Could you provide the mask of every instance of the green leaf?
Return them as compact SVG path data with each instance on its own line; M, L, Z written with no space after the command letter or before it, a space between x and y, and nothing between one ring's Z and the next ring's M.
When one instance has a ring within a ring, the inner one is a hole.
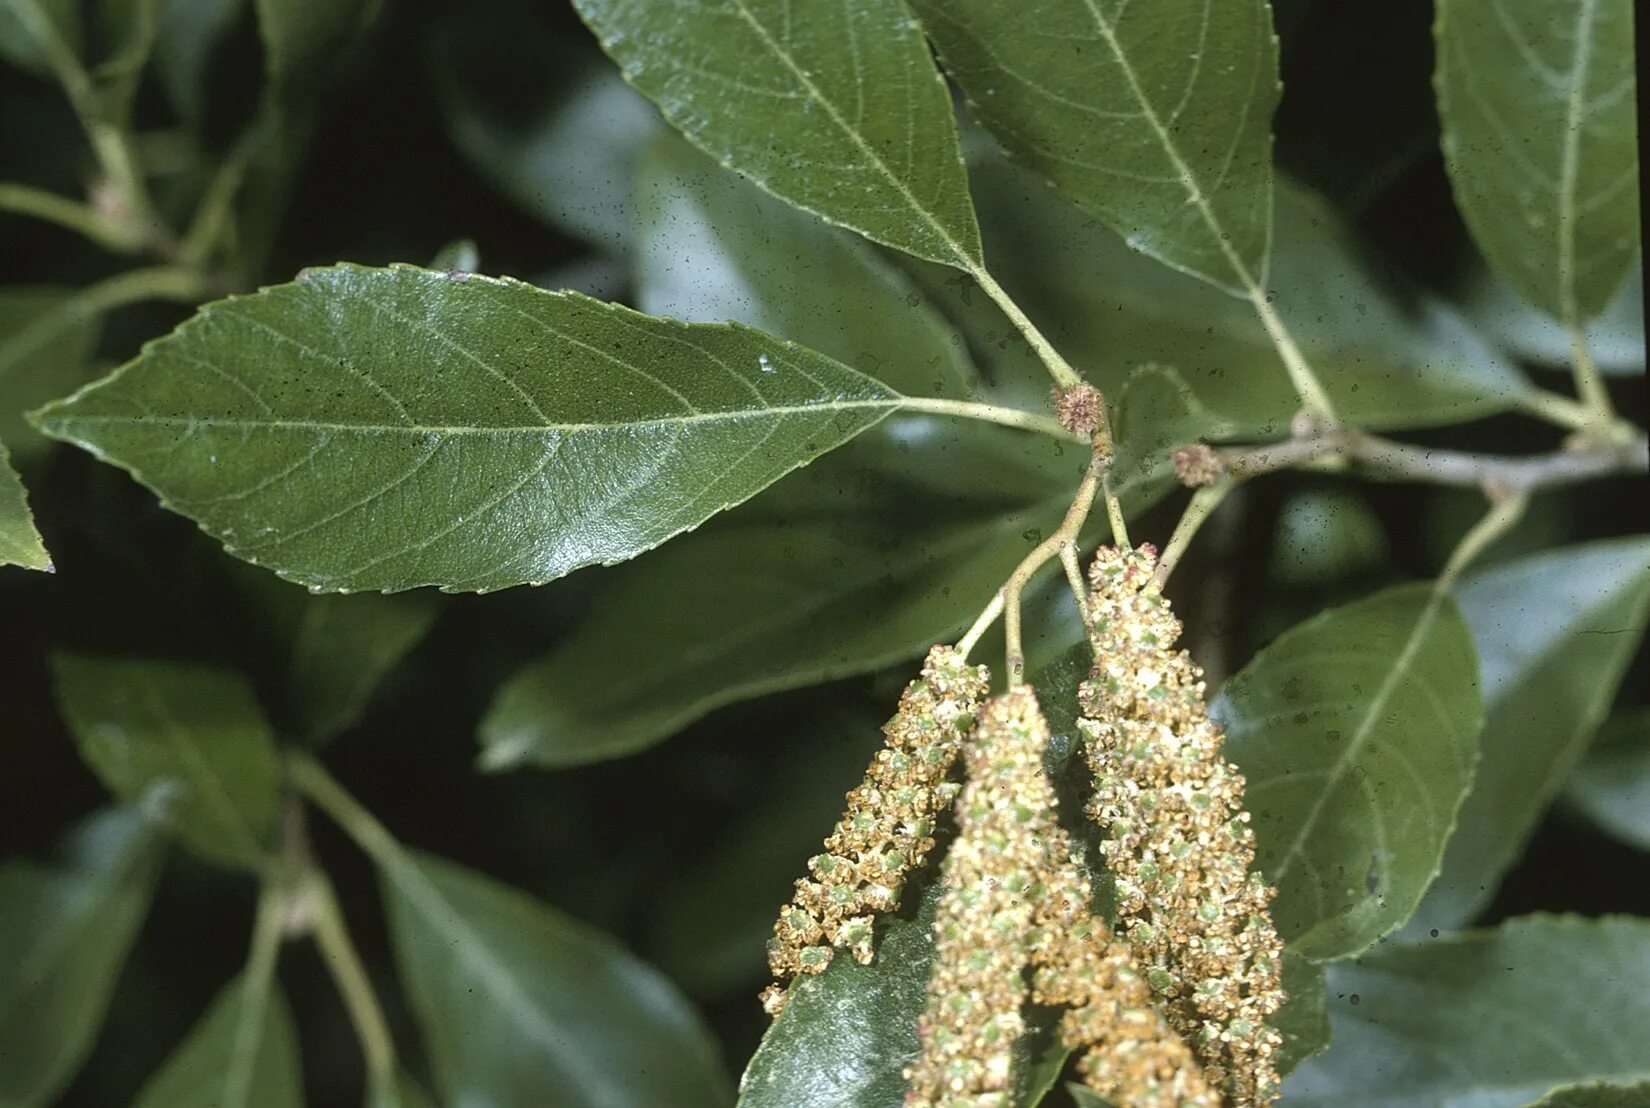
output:
M23 465L50 447L49 442L24 419L22 413L80 385L86 378L102 327L101 317L74 289L17 285L0 288L0 441L6 442Z
M1609 709L1650 616L1650 538L1630 537L1548 551L1476 572L1463 579L1454 591L1476 643L1487 714L1476 781L1446 855L1441 875L1411 924L1410 935L1465 925L1488 903L1502 874L1516 861L1536 824L1568 778Z
M1643 850L1650 851L1650 708L1642 708L1615 716L1605 724L1577 772L1570 779L1566 795L1568 802L1612 835Z
M936 516L933 496L898 485L882 492L833 465L818 475L826 479L824 504L781 485L779 507L762 502L619 573L588 616L547 656L519 673L500 691L481 726L484 765L497 769L527 762L546 767L568 766L631 753L663 739L716 707L751 697L867 672L913 657L967 623L1069 503L1072 474L1043 441L1011 480L1019 492L964 502ZM943 468L948 456L969 449L977 460L991 459L999 483L1015 472L1012 450L1028 446L1025 436L980 427L958 446L943 438L927 445L919 436L907 457ZM875 481L891 482L885 471L874 469Z
M197 128L203 123L206 111L207 83L216 50L241 16L246 0L166 0L161 12L154 50L154 60L156 73L171 102L182 116Z
M255 867L264 859L275 829L278 785L275 741L248 685L236 674L203 666L154 660L101 658L61 653L54 658L57 701L86 761L117 798L152 809L187 847L220 864Z
M51 572L53 568L51 560L33 520L22 482L11 465L10 456L4 444L0 441L0 566L15 565L30 569Z
M380 0L330 0L320 3L309 0L255 0L255 8L265 53L265 69L269 83L278 95L291 96L312 91L319 77L377 14Z
M203 1017L157 1073L146 1083L135 1102L135 1108L302 1108L302 1076L296 1032L291 1015L278 986L266 980L259 989L243 975L226 986Z
M1449 595L1429 585L1398 586L1319 615L1280 636L1228 682L1212 712L1227 730L1227 753L1244 771L1257 842L1257 866L1279 890L1273 913L1280 933L1296 953L1318 961L1348 957L1366 949L1407 920L1435 875L1472 777L1483 714L1470 632Z
M611 939L514 890L450 862L399 849L381 859L392 938L404 982L419 1020L444 1103L534 1107L550 1104L572 1108L609 1105L722 1106L731 1098L712 1039L693 1011L661 974L624 951Z
M282 709L276 716L283 731L313 745L343 733L360 720L378 686L427 634L439 611L435 596L419 593L395 595L363 594L345 596L312 594L269 575L237 564L233 579L271 645Z
M995 0L913 0L948 70L967 93L972 113L1013 155L1146 254L1242 297L1265 285L1272 213L1271 119L1280 94L1276 45L1266 0L1166 0L1129 10L1127 0L1054 0L1031 11Z
M1386 530L1364 496L1347 488L1309 488L1292 495L1281 508L1273 541L1269 578L1292 589L1319 589L1358 575L1379 573L1389 562L1390 552Z
M1602 312L1624 281L1640 248L1632 0L1440 0L1435 28L1438 57L1435 77L1446 164L1458 206L1491 267L1533 304L1571 328Z
M1588 920L1572 917L1531 916L1512 920L1495 929L1409 943L1389 943L1350 963L1330 968L1329 992L1336 1048L1303 1066L1286 1085L1285 1103L1303 1108L1326 1106L1477 1108L1518 1108L1558 1085L1603 1079L1623 1083L1650 1077L1650 1038L1641 1033L1650 1023L1650 922L1622 917Z
M1253 308L1138 254L1115 235L1028 175L997 159L974 166L972 178L995 274L1071 359L1114 396L1134 365L1172 366L1207 413L1228 423L1232 435L1283 435L1300 403ZM1276 189L1276 223L1268 295L1343 416L1363 427L1411 427L1454 423L1506 409L1531 389L1528 381L1453 311L1414 289L1405 297L1361 247L1347 221L1319 196L1283 178ZM1047 376L1023 346L1010 342L998 375L1029 377L1041 391ZM1007 326L998 316L989 338L1000 340ZM948 307L968 291L951 291L941 302ZM977 343L992 352L997 340Z
M1501 349L1523 361L1550 368L1567 370L1573 356L1571 337L1563 326L1525 303L1507 283L1494 276L1487 268L1480 267L1466 282L1460 297L1462 310L1478 329L1491 338ZM1591 355L1601 373L1627 376L1645 374L1646 362L1643 267L1641 258L1603 313L1586 324L1584 330Z
M1554 1090L1539 1101L1532 1104L1529 1108L1650 1108L1650 1082L1642 1082L1631 1085L1622 1085L1599 1083L1566 1086Z
M780 198L890 247L972 272L984 265L950 100L919 29L900 0L854 0L850 4L796 6L785 0L714 0L690 6L662 6L649 0L576 0L575 6L629 80L694 144Z
M972 389L977 374L958 335L907 276L881 259L868 244L775 200L703 156L671 133L650 144L642 160L636 187L640 198L635 269L640 308L647 312L701 323L731 320L784 336L861 370L908 395L960 397Z
M0 1103L12 1108L51 1104L82 1064L101 1025L121 967L147 911L159 867L160 850L148 821L132 810L109 810L86 820L69 837L62 862L49 868L15 860L0 865Z
M1291 952L1286 952L1283 962L1282 982L1288 998L1283 1008L1266 1021L1282 1033L1283 1040L1276 1062L1278 1073L1283 1076L1290 1074L1308 1059L1324 1052L1331 1047L1331 1028L1327 1008L1325 969Z
M380 269L340 266L306 272L297 282L215 303L105 380L35 414L38 427L126 468L242 558L320 591L396 590L433 584L450 591L480 591L551 580L586 565L623 561L695 526L867 428L896 408L901 397L877 382L803 347L738 326L689 325L649 317L571 293L550 293L507 279L438 274L408 266Z
M482 34L465 14L455 10L450 26L439 30L433 50L437 84L447 129L456 147L481 174L522 209L604 251L619 254L627 249L636 220L635 181L637 160L651 138L663 128L657 112L602 59L567 65L573 72L540 97L523 104L523 88L533 76L542 80L543 59L562 45L558 33L532 26L512 30L529 44L519 67L511 65L517 50L502 55L492 22Z

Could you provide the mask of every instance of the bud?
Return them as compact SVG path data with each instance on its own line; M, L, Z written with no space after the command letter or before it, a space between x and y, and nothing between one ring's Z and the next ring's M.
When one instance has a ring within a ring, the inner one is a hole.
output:
M1101 391L1086 382L1067 387L1054 386L1052 398L1058 420L1068 430L1081 435L1090 436L1105 423L1105 402Z
M1286 999L1280 981L1281 945L1267 910L1275 891L1253 874L1254 838L1244 806L1245 778L1222 757L1222 732L1208 717L1202 674L1185 652L1172 649L1182 630L1155 582L1156 550L1146 546L1136 550L1101 549L1091 569L1090 636L1097 662L1080 691L1085 756L1096 784L1087 812L1110 835L1100 849L1117 883L1119 929L1173 1028L1196 1048L1210 1084L1226 1093L1238 1107L1269 1105L1279 1093L1274 1059L1282 1038L1264 1022Z
M846 809L820 853L809 860L809 876L798 881L791 903L781 910L768 947L770 970L782 981L800 973L822 973L837 949L846 949L859 963L871 962L874 917L897 908L906 875L921 866L932 849L935 817L955 793L946 780L989 686L985 667L969 666L955 648L936 645L927 656L921 678L906 687L895 716L883 727L887 743L875 756L862 783L846 795ZM761 1000L771 1016L784 1007L786 991L776 984L763 992Z

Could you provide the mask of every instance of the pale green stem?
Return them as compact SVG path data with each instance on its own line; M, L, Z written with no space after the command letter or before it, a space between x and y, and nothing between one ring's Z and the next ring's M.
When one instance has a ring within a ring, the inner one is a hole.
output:
M17 183L0 183L0 209L50 222L79 234L101 247L116 253L131 253L141 248L142 240L123 225L112 223L87 204L48 191Z
M199 265L205 262L222 239L233 215L235 198L244 179L252 147L250 139L244 139L219 167L197 207L180 247L179 256L186 264Z
M1082 624L1086 629L1090 621L1088 604L1087 587L1084 580L1075 541L1067 543L1061 551L1060 557L1067 579L1069 588L1075 601Z
M148 300L164 300L190 304L198 302L206 293L206 282L199 273L191 269L177 266L154 266L122 273L90 285L79 294L79 299L99 311L105 311L128 304Z
M1248 286L1249 299L1257 313L1263 326L1282 360L1295 390L1306 409L1333 425L1339 422L1331 400L1283 321L1258 284L1251 282Z
M1160 557L1154 576L1160 586L1166 582L1181 557L1203 524L1222 502L1236 482L1223 480L1216 483L1198 488L1193 494Z
M233 1057L244 1058L256 1053L256 1038L261 1032L261 1016L265 1010L279 951L289 890L284 873L279 868L265 875L258 901L249 952L243 975ZM234 1068L225 1074L223 1096L225 1104L239 1104L248 1102L254 1068L248 1065Z
M1102 475L1101 487L1108 516L1108 521L1115 545L1120 548L1127 548L1131 546L1126 520L1120 503L1111 486L1108 472Z
M1086 438L1069 431L1052 416L992 404L924 397L903 397L900 401L900 411L966 418L1036 432L1067 441L1088 442Z
M364 852L381 864L393 861L400 855L400 846L386 828L339 785L314 758L299 751L289 751L286 760L288 778L297 789L339 825Z
M1594 422L1596 415L1583 404L1567 396L1538 388L1532 388L1518 395L1517 403L1525 412L1559 426L1574 430L1583 428Z
M304 878L313 936L344 1002L356 1034L366 1066L369 1088L374 1091L386 1090L394 1083L397 1065L394 1041L364 965L350 936L331 882L320 869L311 869Z
M1614 410L1606 387L1592 355L1584 327L1577 322L1568 326L1572 365L1578 395L1593 422L1606 423L1614 418Z
M1487 547L1510 530L1522 517L1528 502L1528 494L1516 494L1492 501L1489 511L1467 532L1456 546L1435 585L1437 592L1447 590L1464 569L1479 557Z
M982 266L971 273L980 286L1014 325L1030 345L1058 385L1068 388L1082 383L1082 378L1066 361L1007 293Z
M996 621L1003 614L1004 602L1003 592L999 590L965 634L957 641L956 648L965 660L970 655L981 637Z

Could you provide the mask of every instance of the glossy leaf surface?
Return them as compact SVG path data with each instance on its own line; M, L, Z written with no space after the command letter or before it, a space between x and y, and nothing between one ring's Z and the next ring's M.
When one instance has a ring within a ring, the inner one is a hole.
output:
M980 244L947 91L918 26L901 0L797 4L784 0L718 0L690 3L643 0L577 0L576 8L630 81L694 144L783 199L876 241L922 258L965 269L981 265Z
M622 561L691 528L877 422L898 405L898 395L871 379L802 347L738 326L688 326L570 294L547 293L518 282L397 267L376 270L347 265L307 272L296 282L213 304L110 377L36 414L39 427L126 468L242 558L320 591L391 591L424 585L474 592L549 580L586 565Z
M993 0L917 0L913 5L938 47L945 66L968 95L972 112L1014 156L1112 228L1136 249L1241 296L1265 282L1272 216L1271 117L1279 96L1276 43L1266 0L1166 0L1132 8L1127 0L1057 0L1026 8Z

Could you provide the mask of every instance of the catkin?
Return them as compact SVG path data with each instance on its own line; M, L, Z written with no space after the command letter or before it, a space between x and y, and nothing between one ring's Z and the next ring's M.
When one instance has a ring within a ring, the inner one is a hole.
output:
M1029 992L1026 972L1030 959L1036 901L1042 895L1047 846L1043 833L1051 822L1055 799L1042 765L1050 735L1033 694L1022 687L987 702L976 735L964 752L966 778L956 809L958 833L945 858L941 877L943 888L934 919L935 963L927 988L927 1004L918 1024L920 1055L906 1070L906 1108L1002 1108L1012 1092L1013 1047L1024 1032L1023 1004Z
M768 946L769 967L777 980L824 971L837 949L846 949L859 963L871 962L874 917L898 907L905 877L924 862L934 845L935 816L957 796L957 786L947 780L964 739L971 733L989 682L985 666L970 666L956 649L938 644L927 655L921 677L906 688L894 717L884 726L886 743L873 759L863 782L847 794L844 813L820 853L809 860L809 876L799 880L792 901L781 910ZM773 1016L783 1009L787 992L777 983L762 992L763 1007Z
M1182 630L1153 578L1157 552L1147 545L1137 550L1102 549L1090 569L1089 631L1097 662L1080 692L1085 757L1095 777L1088 813L1108 834L1101 851L1117 885L1120 930L1172 1026L1193 1045L1211 1085L1223 1091L1237 1108L1271 1105L1279 1093L1275 1059L1281 1036L1264 1022L1286 999L1281 986L1281 945L1268 911L1274 891L1252 872L1254 840L1244 802L1245 778L1222 756L1222 732L1208 717L1201 671L1175 644Z

